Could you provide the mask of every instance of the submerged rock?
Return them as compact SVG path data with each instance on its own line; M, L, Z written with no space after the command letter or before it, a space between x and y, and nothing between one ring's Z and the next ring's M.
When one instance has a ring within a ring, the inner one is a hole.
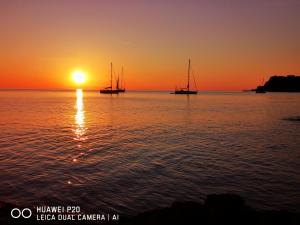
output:
M283 120L291 121L300 122L300 116L294 116L296 117L291 117L283 118Z

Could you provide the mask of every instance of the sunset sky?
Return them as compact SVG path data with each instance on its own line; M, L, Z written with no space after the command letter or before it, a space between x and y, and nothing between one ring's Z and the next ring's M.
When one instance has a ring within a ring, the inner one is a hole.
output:
M278 74L300 74L300 0L294 0L148 0L22 0L0 0L0 88L75 88L71 78L72 70L83 70L87 75L87 79L83 87L87 89L98 89L108 84L109 64L112 60L117 73L124 65L126 89L172 89L176 86L185 86L186 80L188 58L192 59L192 67L200 90L237 90L253 88L271 75Z

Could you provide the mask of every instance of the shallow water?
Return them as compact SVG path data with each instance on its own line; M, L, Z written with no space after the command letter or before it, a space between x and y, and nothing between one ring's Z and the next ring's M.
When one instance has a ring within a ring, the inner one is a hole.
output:
M128 214L132 214L154 208L169 205L176 200L201 200L205 195L213 193L236 193L242 195L253 206L263 209L283 209L300 211L300 121L283 119L300 116L300 94L276 93L258 94L246 92L205 92L195 96L185 96L171 95L166 92L130 92L117 96L101 95L96 92L79 91L0 91L0 175L0 200L28 206L35 204L52 204L78 205L85 211L107 211L112 210Z

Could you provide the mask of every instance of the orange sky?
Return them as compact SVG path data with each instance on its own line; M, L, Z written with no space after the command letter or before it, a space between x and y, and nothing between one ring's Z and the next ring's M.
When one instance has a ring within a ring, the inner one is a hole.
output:
M188 58L192 59L192 67L200 90L237 90L254 88L261 80L275 74L300 74L300 31L299 27L300 15L300 1L289 0L283 1L275 0L231 1L226 4L222 1L168 0L141 1L131 0L126 1L66 0L39 1L35 0L21 1L1 0L0 5L0 27L1 31L0 46L0 88L72 88L76 87L70 78L70 73L77 68L88 73L88 81L82 86L87 89L98 89L108 84L109 72L109 63L113 61L116 72L124 65L127 89L172 89L176 86L185 86L186 80Z

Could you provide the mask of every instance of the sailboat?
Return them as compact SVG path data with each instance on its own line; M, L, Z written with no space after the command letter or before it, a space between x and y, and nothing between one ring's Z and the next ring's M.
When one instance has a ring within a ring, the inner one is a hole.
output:
M117 81L116 84L117 82L116 86L116 90L118 90L120 92L125 92L125 87L122 87L122 82L120 82L120 79L118 75ZM124 79L123 71L123 67L122 66L121 79Z
M191 65L190 60L189 58L188 67L188 77L187 86L186 88L176 89L175 90L174 94L188 94L186 95L192 94L196 94L199 92L196 90L190 90L190 63Z
M100 93L103 94L119 94L121 92L125 92L125 88L119 88L119 77L117 78L116 85L116 89L113 89L113 83L112 81L113 77L112 73L113 75L113 66L111 62L111 66L110 81L110 86L100 90Z

